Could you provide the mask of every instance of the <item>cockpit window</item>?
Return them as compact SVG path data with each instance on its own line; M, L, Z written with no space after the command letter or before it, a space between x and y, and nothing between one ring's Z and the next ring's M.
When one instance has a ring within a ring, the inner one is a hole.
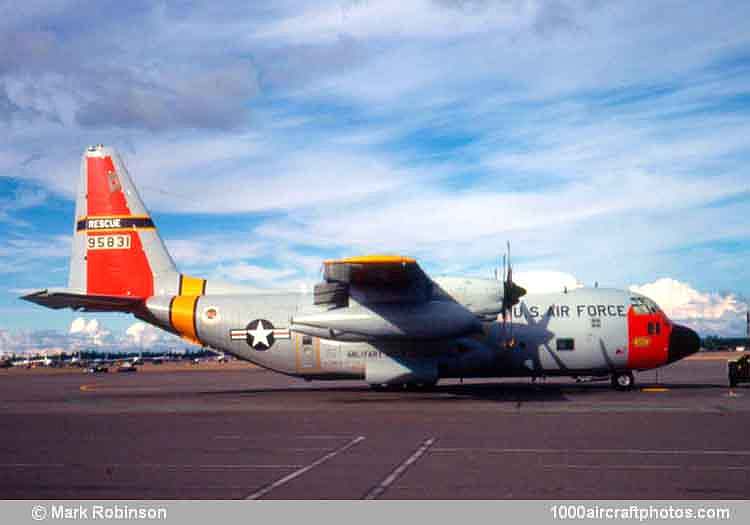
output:
M639 315L646 314L654 314L659 312L660 310L656 303L650 299L646 297L642 296L631 296L631 304L635 313Z

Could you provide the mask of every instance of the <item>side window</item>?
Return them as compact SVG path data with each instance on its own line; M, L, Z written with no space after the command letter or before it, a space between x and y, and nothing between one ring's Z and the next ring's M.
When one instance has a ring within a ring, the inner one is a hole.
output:
M305 335L304 337L303 335L302 344L305 345L311 345L312 343L312 337L307 335Z
M597 318L592 318L591 321L591 327L594 328L601 328L601 319Z
M648 322L648 334L651 335L655 334L656 333L655 328L655 326L653 322Z
M556 346L558 351L570 351L574 350L574 338L560 338L556 340Z
M656 322L655 325L655 332L656 334L660 334L660 322Z

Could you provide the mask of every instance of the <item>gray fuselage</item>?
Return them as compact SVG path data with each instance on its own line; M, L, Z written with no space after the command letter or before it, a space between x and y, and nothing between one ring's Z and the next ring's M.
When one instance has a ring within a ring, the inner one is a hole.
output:
M632 294L627 291L599 289L579 289L565 293L527 295L513 309L513 320L483 322L473 334L448 339L422 340L401 339L370 341L349 341L306 335L292 329L295 317L324 312L325 308L311 306L311 296L299 294L240 295L206 295L198 298L195 308L195 326L197 338L203 344L272 370L309 379L364 379L372 383L409 382L432 382L440 378L563 375L601 375L628 368L628 331L627 314ZM169 330L169 297L152 297L147 304L158 325ZM253 338L245 333L256 320L262 320L262 328L273 329L274 337L270 345L253 345ZM494 293L495 281L474 280L475 297ZM472 294L456 297L464 304ZM481 282L487 283L488 290L481 289ZM349 308L339 308L344 316Z

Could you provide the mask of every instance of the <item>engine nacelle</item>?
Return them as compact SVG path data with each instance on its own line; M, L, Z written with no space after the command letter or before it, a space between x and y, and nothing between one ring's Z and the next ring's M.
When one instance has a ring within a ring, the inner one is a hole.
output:
M292 330L303 334L331 339L351 341L365 341L377 339L402 339L419 340L458 337L481 329L481 325L475 315L462 306L452 301L432 301L423 303L399 304L381 304L343 308L337 308L327 311L293 317L291 325Z
M367 360L365 371L365 379L367 383L377 385L414 384L435 384L439 378L436 360L425 358L419 360L413 359L395 359L383 353L379 358Z

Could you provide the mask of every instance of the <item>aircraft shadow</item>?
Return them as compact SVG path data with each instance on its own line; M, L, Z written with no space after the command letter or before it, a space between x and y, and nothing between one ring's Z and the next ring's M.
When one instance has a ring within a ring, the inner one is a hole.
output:
M308 397L315 394L356 394L356 397L330 398L330 402L350 404L399 402L404 400L453 402L464 400L483 400L507 403L530 402L559 402L572 401L571 397L579 398L594 395L630 396L642 394L640 388L662 388L673 391L727 390L729 386L718 383L649 383L639 384L632 392L615 392L607 381L602 382L564 383L532 383L494 382L439 385L428 390L396 390L372 391L368 386L316 386L311 388L279 386L281 387L215 390L196 393L202 395L286 395Z
M278 394L308 397L315 394L356 394L356 397L349 396L328 399L332 402L350 404L400 402L406 400L417 402L424 401L454 402L464 400L483 400L512 403L531 401L567 401L566 392L568 385L557 384L553 385L502 383L472 383L470 384L459 384L441 385L425 390L411 390L405 389L373 391L368 386L329 386L308 388L282 387L212 391L201 392L201 395L265 395Z

